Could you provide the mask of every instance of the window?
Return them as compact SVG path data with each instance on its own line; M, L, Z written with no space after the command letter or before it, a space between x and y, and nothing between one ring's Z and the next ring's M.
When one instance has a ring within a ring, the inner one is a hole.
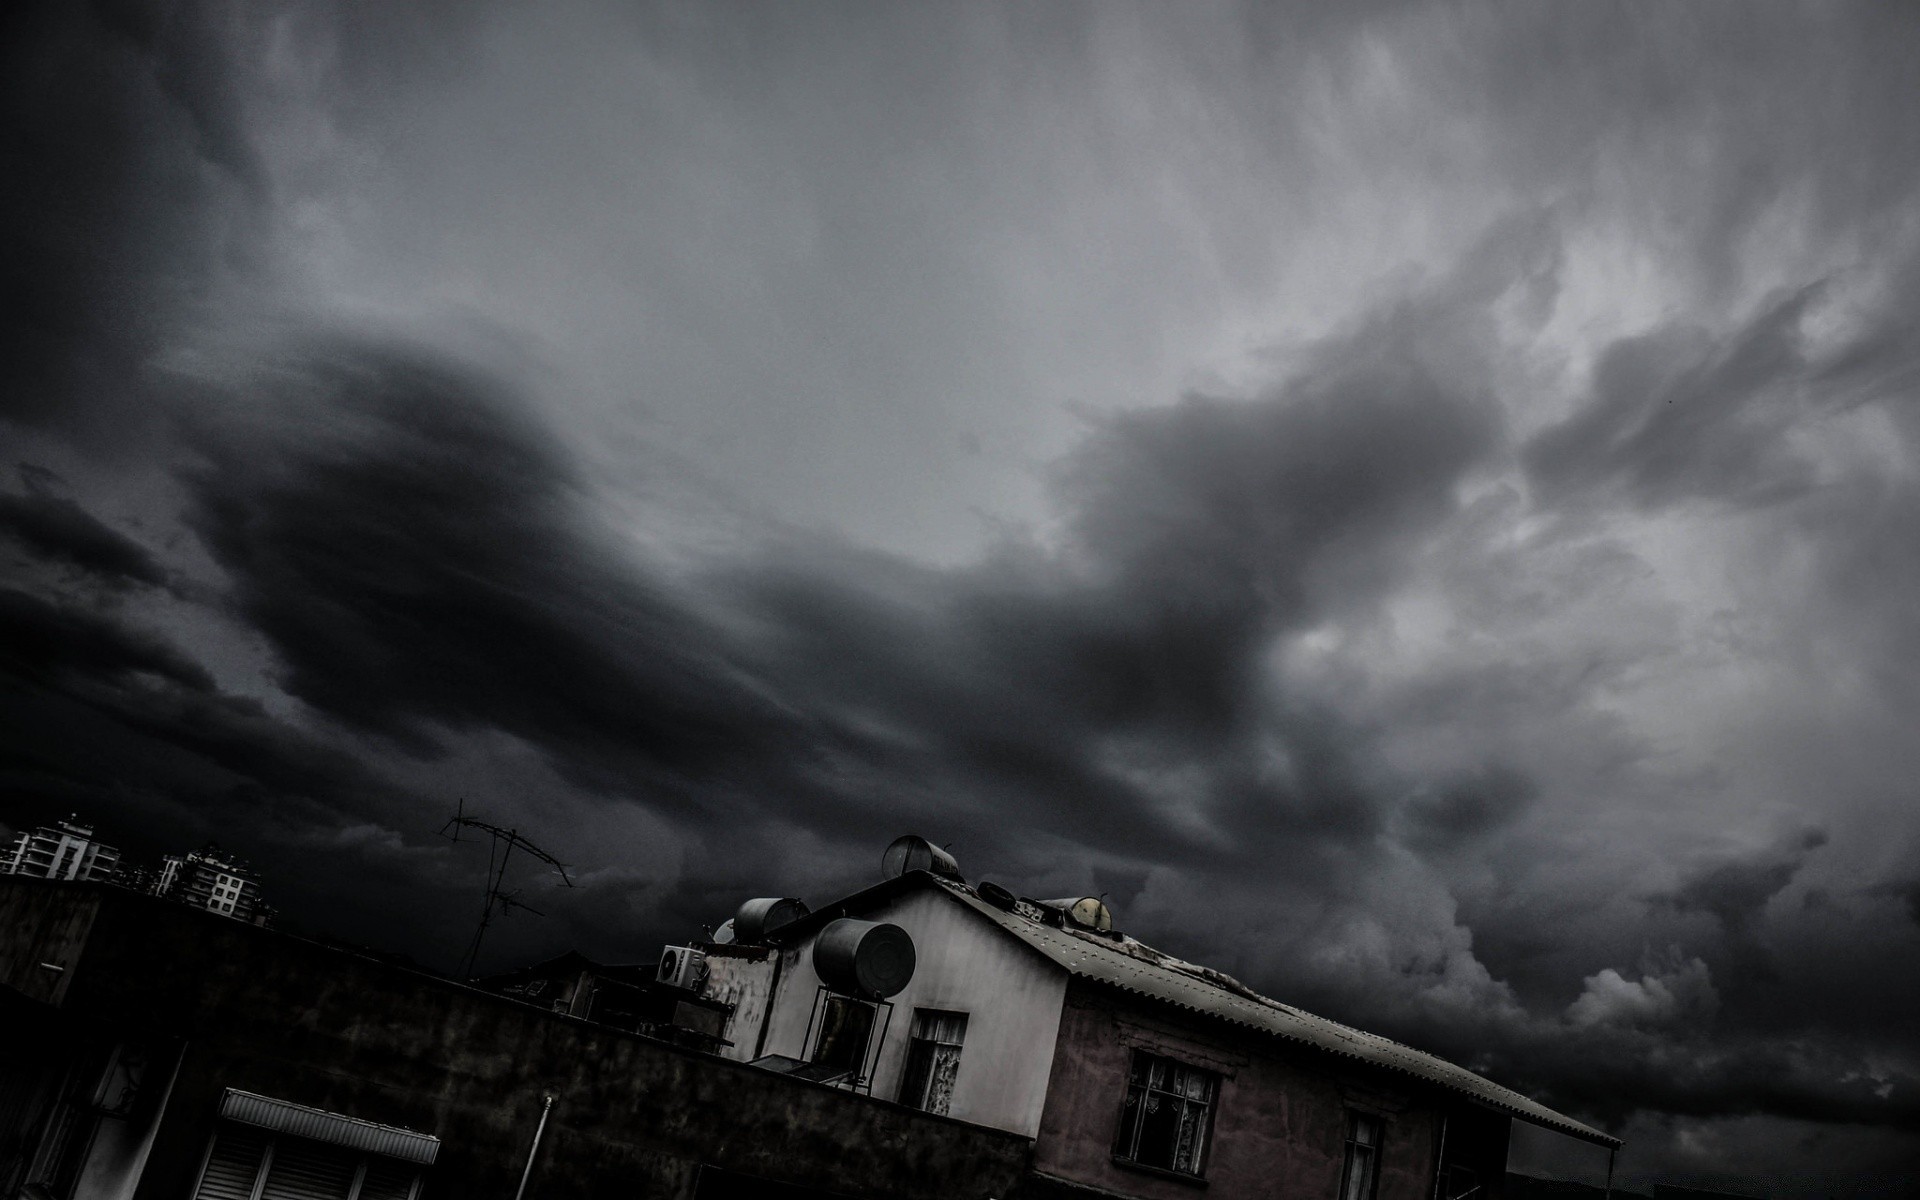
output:
M1379 1155L1382 1137L1382 1124L1379 1118L1356 1112L1350 1114L1349 1131L1346 1143L1345 1166L1340 1200L1371 1200L1377 1183Z
M441 1144L436 1137L397 1127L385 1126L229 1088L221 1098L218 1123L190 1197L194 1200L418 1200L425 1169L436 1159ZM364 1147L370 1133L377 1135L378 1152Z
M1136 1050L1133 1057L1126 1098L1114 1151L1116 1158L1144 1166L1197 1176L1202 1173L1212 1108L1220 1079L1216 1073Z
M903 1105L942 1115L949 1113L968 1017L965 1013L928 1009L915 1009L899 1098Z
M857 1082L864 1080L864 1068L875 1015L875 1006L847 996L829 995L825 1002L819 1034L814 1047L811 1062L834 1070L834 1076L849 1075Z

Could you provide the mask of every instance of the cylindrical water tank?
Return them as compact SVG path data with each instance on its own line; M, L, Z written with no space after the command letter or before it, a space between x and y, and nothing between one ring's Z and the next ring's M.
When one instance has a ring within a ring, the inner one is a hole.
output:
M816 938L813 954L814 971L829 988L843 993L877 999L885 999L903 990L912 979L916 962L914 943L905 930L891 924L843 918L828 923Z
M1068 922L1080 928L1104 932L1111 931L1113 923L1111 910L1099 897L1075 897L1041 901L1044 905L1059 910Z
M807 905L795 898L755 898L744 902L733 918L733 931L735 939L741 944L752 945L762 943L768 935L808 914Z
M916 835L905 835L892 842L883 855L883 873L886 878L897 878L912 870L922 870L956 880L963 878L955 859L943 849Z

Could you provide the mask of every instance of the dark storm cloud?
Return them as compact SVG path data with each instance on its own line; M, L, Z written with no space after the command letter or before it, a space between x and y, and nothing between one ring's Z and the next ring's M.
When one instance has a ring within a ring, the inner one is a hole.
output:
M682 598L621 564L587 529L572 468L554 443L482 377L415 351L340 341L315 346L247 385L234 404L262 404L286 425L205 444L206 466L189 470L188 523L231 577L238 611L274 646L285 691L337 720L431 752L433 727L502 729L542 745L563 764L608 770L641 763L700 777L732 764L796 751L785 717L737 678L709 629Z
M1294 1000L1434 1048L1578 1112L1648 1130L1647 1161L1678 1162L1727 1128L1869 1130L1911 1161L1916 1117L1911 733L1920 704L1918 408L1920 275L1906 212L1919 165L1913 15L1891 8L1385 6L1160 14L1118 8L817 10L754 21L725 8L523 16L483 4L343 13L192 4L10 8L1 193L7 429L71 483L0 495L0 530L23 573L0 598L0 768L11 825L77 807L175 849L184 830L233 842L267 866L287 904L440 962L471 919L470 850L432 840L455 796L553 843L581 877L540 929L501 930L501 961L559 945L637 958L769 888L823 898L870 882L880 845L907 828L953 843L967 869L1032 892L1109 891L1128 930ZM680 508L674 488L706 469L763 507ZM995 522L984 554L950 532L974 503ZM1210 375L1222 346L1278 345Z
M1759 857L1719 863L1705 868L1664 899L1682 911L1702 911L1714 915L1729 935L1743 935L1757 919L1767 903L1789 884L1802 867L1808 854L1829 842L1826 833L1813 829L1786 845Z
M37 558L68 564L114 585L143 584L153 586L165 583L165 573L148 549L100 521L70 498L49 494L44 488L31 486L38 476L27 472L30 488L26 495L0 494L0 536L9 536Z
M144 361L159 349L164 331L248 243L239 233L265 184L236 125L233 62L218 6L198 3L150 4L133 1L95 4L29 3L9 6L0 65L0 110L9 134L0 145L0 220L9 231L0 252L0 340L5 362L0 411L9 421L81 430L94 447L119 444L154 416Z
M93 675L117 680L140 674L150 674L193 691L210 691L213 682L203 667L157 636L127 626L109 616L76 607L65 606L11 589L0 592L1 655L13 670L33 679L54 680Z

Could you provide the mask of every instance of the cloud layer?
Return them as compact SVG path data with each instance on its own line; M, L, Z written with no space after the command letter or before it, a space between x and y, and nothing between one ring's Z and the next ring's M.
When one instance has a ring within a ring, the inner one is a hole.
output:
M574 866L580 888L522 879L549 918L504 926L488 953L501 962L562 946L640 958L768 889L822 898L869 882L887 839L913 829L1026 894L1106 893L1128 931L1309 1007L1415 1041L1626 1133L1628 1180L1757 1181L1781 1194L1894 1194L1920 1163L1917 946L1920 588L1920 227L1911 214L1920 29L1887 7L1284 10L918 9L749 14L699 8L411 11L122 4L29 10L8 50L6 397L1 416L19 481L0 492L0 820L15 826L82 810L138 853L215 836L261 863L291 920L449 964L471 933L476 848L435 837L457 799L530 832ZM1520 1166L1585 1171L1564 1146L1522 1144Z

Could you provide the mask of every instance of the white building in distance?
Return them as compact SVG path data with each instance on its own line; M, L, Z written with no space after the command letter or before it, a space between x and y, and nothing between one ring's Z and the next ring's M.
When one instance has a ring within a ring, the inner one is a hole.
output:
M112 877L120 859L120 850L93 839L93 827L79 823L76 816L70 815L54 825L17 833L11 845L0 853L0 874L14 874L58 880L104 881Z

